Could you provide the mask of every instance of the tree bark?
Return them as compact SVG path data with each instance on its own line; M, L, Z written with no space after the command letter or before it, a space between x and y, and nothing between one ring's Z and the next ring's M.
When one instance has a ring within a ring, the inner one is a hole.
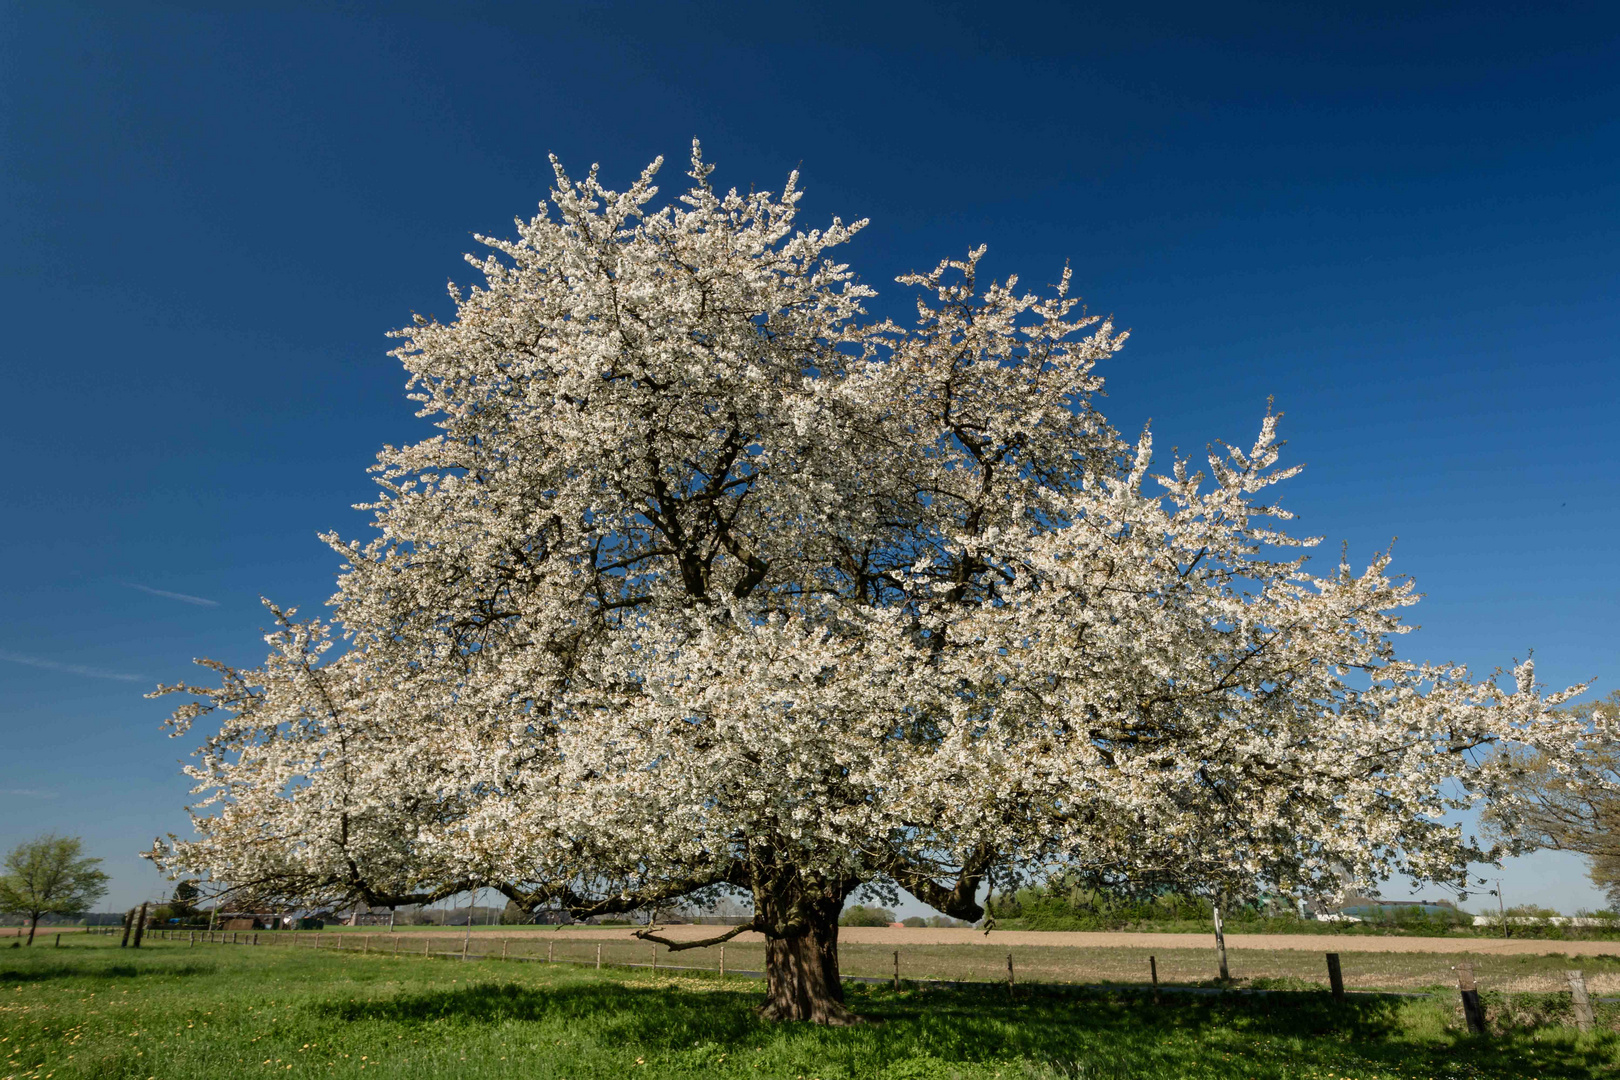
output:
M801 914L800 922L781 933L767 922L766 935L766 1001L758 1011L764 1019L805 1021L828 1025L849 1025L861 1022L860 1018L845 1007L839 974L837 950L837 916L841 901L804 906L813 910Z
M40 915L34 914L31 922L27 941L27 945L31 946L35 936Z

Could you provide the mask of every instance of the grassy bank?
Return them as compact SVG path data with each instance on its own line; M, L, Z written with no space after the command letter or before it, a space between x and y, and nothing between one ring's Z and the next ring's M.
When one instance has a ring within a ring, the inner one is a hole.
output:
M909 1080L1041 1077L1259 1077L1263 1078L1620 1077L1620 1040L1610 1031L1582 1037L1561 1023L1562 998L1491 1001L1500 1029L1488 1042L1461 1033L1450 997L1422 1000L1360 997L1336 1006L1326 994L1171 998L1157 1008L1140 995L1066 995L1031 989L1010 1000L1005 989L925 991L852 986L852 1005L874 1023L846 1031L760 1023L751 1015L759 984L747 980L611 971L560 965L476 963L263 948L208 948L158 943L136 952L85 937L60 949L6 950L0 960L0 1078L40 1080L92 1077L179 1080L245 1076L398 1077L804 1077Z

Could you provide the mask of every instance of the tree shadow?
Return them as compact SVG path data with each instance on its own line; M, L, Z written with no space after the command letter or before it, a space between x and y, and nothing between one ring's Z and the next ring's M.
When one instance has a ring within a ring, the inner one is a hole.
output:
M730 1053L770 1043L832 1060L898 1060L919 1055L962 1063L1021 1058L1062 1067L1106 1056L1127 1074L1167 1075L1192 1043L1240 1059L1271 1053L1285 1070L1304 1065L1384 1068L1487 1077L1535 1076L1557 1080L1615 1075L1617 1039L1577 1040L1558 1029L1502 1035L1487 1042L1455 1031L1416 1040L1408 1034L1400 1013L1410 1002L1368 995L1337 1003L1327 993L1178 997L1154 1005L1145 994L1048 992L1031 988L1010 999L1005 990L969 988L892 991L853 986L848 1004L872 1023L845 1029L761 1022L751 1010L761 999L756 987L702 989L624 981L569 981L544 987L494 981L449 989L401 994L379 1000L333 1003L330 1010L345 1021L378 1020L408 1024L585 1021L601 1040L667 1053L706 1042Z
M105 963L80 963L64 961L32 964L25 966L10 966L0 963L0 983L30 983L79 978L100 978L119 979L158 975L169 976L200 976L218 974L219 968L216 964L191 962L170 966L141 966L127 962Z

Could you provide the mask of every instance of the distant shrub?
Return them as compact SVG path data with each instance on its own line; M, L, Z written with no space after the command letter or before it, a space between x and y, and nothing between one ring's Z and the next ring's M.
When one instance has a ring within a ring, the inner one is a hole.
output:
M856 904L846 908L839 921L842 926L887 926L896 921L894 913L887 909Z
M1457 928L1473 928L1473 916L1459 909L1449 908L1427 911L1417 908L1403 908L1384 915L1364 919L1364 923L1370 926L1382 926L1399 930L1405 933L1421 935L1440 935Z
M1114 930L1134 925L1211 920L1211 911L1208 900L1169 890L1131 894L1090 885L1060 876L1045 883L1028 886L1010 895L993 895L986 903L987 914L999 924L1014 923L1017 927L1034 930ZM1228 922L1265 917L1260 909L1235 908L1226 914Z

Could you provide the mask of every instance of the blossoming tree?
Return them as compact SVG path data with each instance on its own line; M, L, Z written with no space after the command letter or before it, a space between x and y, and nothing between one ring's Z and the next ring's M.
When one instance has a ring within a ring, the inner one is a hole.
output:
M1126 335L1077 309L1067 275L1045 295L978 280L979 251L899 280L919 292L913 327L867 317L868 289L830 255L864 223L798 230L796 176L782 194L717 192L694 145L690 188L674 205L657 205L653 165L624 193L558 173L549 206L476 263L484 284L454 296L454 321L414 320L396 353L437 436L380 454L374 540L328 539L346 561L332 605L348 648L329 662L332 627L280 611L267 665L249 672L213 665L220 679L175 714L176 734L207 713L221 718L195 764L197 839L156 844L159 864L270 898L401 904L491 885L528 910L560 904L579 916L645 909L729 889L752 895L752 924L767 939L767 1017L845 1022L836 951L838 912L856 889L905 890L953 917L978 919L983 886L1061 861L1130 880L1169 875L1227 893L1321 894L1399 874L1463 884L1468 861L1488 855L1445 817L1502 791L1500 745L1571 756L1586 729L1549 711L1525 663L1509 684L1397 658L1392 646L1416 594L1378 559L1312 575L1269 490L1288 476L1270 414L1251 448L1211 454L1205 473L1178 459L1154 477L1149 436L1124 440L1095 408L1096 365L1120 350Z

